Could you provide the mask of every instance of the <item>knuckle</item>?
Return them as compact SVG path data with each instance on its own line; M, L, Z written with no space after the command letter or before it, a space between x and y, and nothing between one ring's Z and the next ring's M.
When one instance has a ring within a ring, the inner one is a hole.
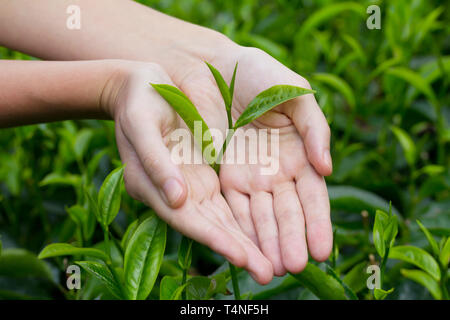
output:
M142 158L142 163L146 171L150 172L148 173L153 173L158 170L159 167L160 169L161 163L160 159L152 154L149 153L149 154L144 155Z

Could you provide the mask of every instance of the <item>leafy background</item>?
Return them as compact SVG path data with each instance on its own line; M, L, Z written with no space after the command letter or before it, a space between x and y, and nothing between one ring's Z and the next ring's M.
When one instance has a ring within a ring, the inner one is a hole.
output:
M335 252L327 263L316 265L321 271L330 268L360 298L373 299L373 294L366 286L366 264L381 262L372 240L372 228L376 209L388 211L390 201L399 225L396 245L411 245L433 253L432 247L417 223L418 218L438 243L450 236L450 107L449 75L450 69L450 10L448 2L416 0L340 2L324 0L226 1L175 0L159 1L138 1L185 20L216 29L242 45L259 47L310 80L332 130L333 175L327 178L335 233ZM67 258L38 260L37 255L45 245L56 242L80 243L101 248L103 237L100 228L91 222L79 220L73 207L83 199L82 186L87 184L97 191L108 173L120 164L114 138L113 122L90 121L70 121L0 130L0 231L2 248L0 255L0 298L89 299L114 297L95 277L83 277L83 289L76 292L65 290L65 268L72 260ZM327 298L308 283L308 272L296 279L290 275L275 279L267 286L258 286L245 272L240 272L239 279L242 293L246 298L299 299ZM419 271L416 264L397 259L388 259L383 289L396 288L387 299L433 299L429 288L406 276L405 269ZM188 293L188 298L205 298L200 275L222 274L225 260L199 244L194 244L190 274L198 278ZM168 228L166 250L156 283L148 298L160 298L160 289L179 285L168 280L161 286L162 276L178 276L182 273L177 260L177 249L181 239L178 233ZM122 190L122 204L118 215L110 227L112 235L119 242L130 224L140 217L149 216L151 210L131 198ZM369 30L366 26L366 7L372 4L380 5L382 15L381 30ZM34 59L21 53L0 47L0 59ZM212 294L216 298L230 298L223 289ZM442 274L449 274L446 265ZM113 254L119 261L122 256Z

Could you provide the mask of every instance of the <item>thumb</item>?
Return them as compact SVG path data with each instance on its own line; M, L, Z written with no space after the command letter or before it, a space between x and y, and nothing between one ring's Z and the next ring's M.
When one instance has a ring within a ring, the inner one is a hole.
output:
M134 146L141 163L146 173L159 190L162 197L167 205L172 208L177 208L183 205L187 197L187 187L181 170L172 160L169 150L165 144L161 135L160 131L155 128L150 128L147 126L140 136L132 142Z

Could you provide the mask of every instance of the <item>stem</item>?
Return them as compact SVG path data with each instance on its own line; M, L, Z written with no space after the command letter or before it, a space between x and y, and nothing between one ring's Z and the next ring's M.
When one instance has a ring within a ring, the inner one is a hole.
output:
M442 300L448 300L450 299L446 284L447 282L447 268L441 268L441 272L442 276L440 282L441 289L442 295Z
M228 124L228 128L232 128L233 126L232 120L231 111L232 106L230 104L229 109L228 107L226 111L227 111Z
M218 175L219 174L220 168L220 163L222 160L224 154L228 145L231 140L232 136L234 135L235 131L234 129L228 129L227 135L225 140L219 153L217 157L213 166L213 167Z
M107 261L106 265L115 279L119 286L120 293L121 293L123 297L125 297L122 285L121 280L114 267L112 261L112 251L110 246L109 231L108 226L103 227L104 235L104 241L106 248L107 253L109 257L109 261Z
M182 277L182 281L181 285L184 286L186 284L187 276L187 269L183 269ZM187 287L183 288L182 295L182 300L187 300L186 288Z
M385 268L388 258L390 248L388 247L387 246L385 254L381 262L380 271L380 285L382 289L384 278Z
M235 300L241 300L239 285L237 275L236 269L234 265L230 263L229 264L229 268L232 280L233 289L234 293Z

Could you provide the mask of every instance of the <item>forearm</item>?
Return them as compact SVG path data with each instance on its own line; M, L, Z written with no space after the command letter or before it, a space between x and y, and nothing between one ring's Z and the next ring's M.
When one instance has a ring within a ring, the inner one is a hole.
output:
M28 0L0 0L0 44L19 50L44 59L57 60L75 60L116 58L156 62L164 67L170 75L174 76L179 66L188 64L190 59L211 60L220 47L235 45L224 36L212 30L188 23L163 14L130 0L42 0L38 1ZM72 31L65 26L68 16L66 10L69 5L78 5L81 10L81 29Z
M90 118L95 118L99 119L108 118L102 99L108 86L108 82L114 74L116 68L112 61L55 62L27 61L18 61L0 60L0 127L8 127L27 124L71 119Z

